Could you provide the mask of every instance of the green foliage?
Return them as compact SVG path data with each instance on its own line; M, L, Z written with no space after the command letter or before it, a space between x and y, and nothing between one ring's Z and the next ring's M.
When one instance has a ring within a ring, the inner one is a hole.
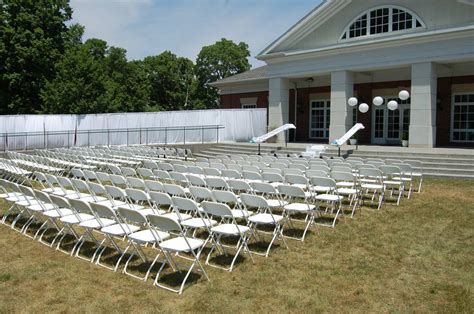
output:
M39 93L46 80L55 76L55 65L65 51L65 34L67 30L65 22L71 19L72 11L67 0L2 0L0 4L0 104L0 114L15 113L33 113L40 110L41 104Z
M160 108L164 110L177 110L190 108L191 102L190 95L194 88L195 83L194 74L194 65L192 61L186 58L178 57L169 51L165 51L159 55L146 57L141 64L145 73L151 88L150 105L155 108Z
M196 74L198 86L196 95L201 102L200 106L204 106L208 108L218 108L219 100L217 89L207 84L223 78L244 72L250 69L250 65L247 59L250 55L247 44L243 42L237 44L230 40L224 38L212 45L203 47L198 55L196 62Z
M191 60L177 56L169 51L137 61L127 61L125 49L108 46L107 42L93 38L83 43L84 26L78 24L64 25L73 16L68 0L0 0L0 114L51 113L87 113L199 109L214 108L218 106L218 95L216 89L207 84L250 69L248 45L242 42L237 44L230 40L223 39L210 46L203 47L198 57L196 67Z

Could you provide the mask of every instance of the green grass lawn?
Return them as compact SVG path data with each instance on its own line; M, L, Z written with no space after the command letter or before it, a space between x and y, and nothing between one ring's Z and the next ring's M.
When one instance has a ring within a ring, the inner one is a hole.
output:
M320 228L320 233L310 233L304 243L289 240L290 251L279 247L272 251L269 258L255 256L255 265L247 258L231 273L206 266L211 282L201 279L189 285L181 296L153 287L150 280L145 283L65 255L20 234L0 224L0 312L130 312L173 311L252 312L256 311L341 312L472 312L474 307L474 187L473 181L439 180L426 180L425 191L409 200L404 199L400 206L386 205L379 211L363 207L355 217L342 222L334 229ZM0 208L5 209L6 204L2 203Z

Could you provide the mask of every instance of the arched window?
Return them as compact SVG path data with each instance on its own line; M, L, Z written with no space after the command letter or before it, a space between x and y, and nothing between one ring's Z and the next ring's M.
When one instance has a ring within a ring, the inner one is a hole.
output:
M419 17L414 13L404 8L393 6L386 6L382 7L377 7L365 12L349 24L344 31L340 39L343 40L360 37L400 31L420 28L424 28L425 26Z

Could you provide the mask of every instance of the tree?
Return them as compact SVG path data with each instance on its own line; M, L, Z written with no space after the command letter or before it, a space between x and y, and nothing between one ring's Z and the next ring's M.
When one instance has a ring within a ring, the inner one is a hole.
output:
M230 40L224 38L211 45L203 47L199 53L196 62L196 67L195 71L197 78L198 86L196 92L196 97L199 98L198 107L217 108L219 101L217 89L207 84L223 78L247 71L251 67L247 59L250 55L247 44L243 42L237 44Z
M169 51L165 51L159 55L155 56L146 57L143 61L142 65L148 79L151 88L150 105L154 110L177 110L184 109L191 103L190 96L194 86L194 65L192 61L186 58L178 57Z
M55 78L47 82L40 94L44 104L42 108L44 113L88 113L145 111L148 105L150 88L146 81L145 73L134 62L127 62L125 49L113 47L109 47L105 41L98 39L89 39L83 44L70 48L57 65L57 74Z
M41 101L39 97L39 92L44 85L47 79L52 79L55 74L55 65L61 57L65 50L65 34L67 30L65 22L71 19L72 11L67 0L1 0L0 6L0 113L34 113L41 109Z

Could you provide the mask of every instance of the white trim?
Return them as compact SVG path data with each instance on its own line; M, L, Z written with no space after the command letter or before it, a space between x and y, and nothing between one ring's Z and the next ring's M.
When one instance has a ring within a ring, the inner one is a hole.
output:
M297 41L321 25L347 5L353 1L351 0L323 0L320 4L292 26L278 38L271 43L259 53L256 55L257 60L261 56L267 55L269 51L270 51L290 38L290 43Z
M268 54L262 57L258 56L258 59L263 61L273 59L272 61L279 58L287 58L287 59L281 61L287 61L289 57L309 58L315 56L319 57L345 53L349 49L351 53L360 51L376 49L377 48L386 48L395 46L399 46L403 44L418 44L427 42L466 37L466 32L468 37L470 32L474 31L474 25L468 25L459 27L446 29L423 32L413 32L399 34L395 31L396 37L395 35L374 39L376 40L367 40L336 44L331 46L320 48L277 53L273 54ZM459 33L455 37L453 33ZM401 44L400 40L406 41Z
M453 93L452 95L451 108L451 112L450 133L450 142L457 143L474 143L474 140L454 140L453 136L454 134L454 108L456 104L462 105L465 104L474 104L474 102L460 103L455 103L455 96L460 95L474 95L474 90L470 92L461 92ZM469 130L470 130L474 131L474 129L469 129L465 128L467 129L455 129L459 132L465 131L469 132Z
M369 9L360 14L349 23L344 29L344 30L340 36L338 42L347 42L351 41L364 39L369 37L371 38L378 37L387 36L387 34L393 34L395 33L400 34L413 32L414 30L421 29L419 30L426 29L426 25L420 17L413 11L404 7L395 5L383 5L379 6L376 6ZM370 13L375 10L381 9L385 9L385 8L389 9L389 19L388 24L389 28L388 32L376 34L370 34ZM412 28L410 29L392 31L393 23L393 9L401 10L408 13L412 15L413 21ZM366 27L367 31L366 35L362 36L354 37L350 38L349 35L350 27L360 18L365 15L367 16L367 23ZM421 27L416 27L417 22L421 23ZM341 38L346 35L345 39Z

